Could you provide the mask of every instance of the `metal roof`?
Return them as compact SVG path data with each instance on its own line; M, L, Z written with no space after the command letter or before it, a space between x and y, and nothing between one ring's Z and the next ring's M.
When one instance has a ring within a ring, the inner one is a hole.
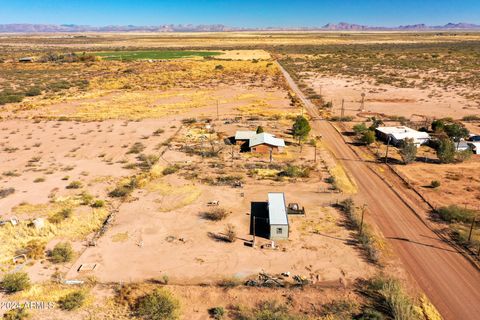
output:
M268 199L269 221L270 225L288 225L288 218L286 208L284 193L278 192L268 193Z
M261 134L257 134L250 139L249 143L249 147L251 147L262 144L267 144L272 146L281 147L285 147L285 143L283 139L275 138L275 136L267 133L259 133Z
M395 139L399 141L399 140L403 140L408 138L412 138L416 142L419 140L423 140L428 139L431 137L430 136L427 132L423 132L412 129L408 127L403 126L399 126L397 127L380 127L376 129L378 131L384 134L392 136Z
M235 140L248 140L252 138L252 137L256 135L256 131L237 131L235 135Z

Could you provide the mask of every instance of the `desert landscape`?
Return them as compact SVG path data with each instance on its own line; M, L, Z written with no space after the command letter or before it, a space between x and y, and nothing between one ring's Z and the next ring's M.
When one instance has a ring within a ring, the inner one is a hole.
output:
M364 32L279 32L163 33L0 34L0 76L0 284L0 314L7 319L332 319L474 319L478 306L465 311L461 303L447 300L453 296L477 302L478 271L480 230L475 221L480 207L480 156L470 149L441 152L445 138L454 146L480 135L479 34L474 32ZM405 126L429 133L433 143L409 146L383 141L376 129ZM288 230L286 238L274 238L272 218L259 211L270 202L270 193L282 193ZM167 303L172 312L162 318L152 314L151 301ZM15 307L15 301L42 301L40 308ZM446 268L436 272L438 261L446 262ZM443 287L438 279L444 279L452 287ZM264 149L253 144L258 137Z

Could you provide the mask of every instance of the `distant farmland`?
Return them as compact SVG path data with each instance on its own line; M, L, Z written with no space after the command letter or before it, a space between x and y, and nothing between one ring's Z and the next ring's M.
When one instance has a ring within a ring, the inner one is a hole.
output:
M101 57L106 60L136 60L159 59L175 59L197 57L207 57L221 55L221 52L199 51L120 51L116 52L101 52L93 53L97 56Z

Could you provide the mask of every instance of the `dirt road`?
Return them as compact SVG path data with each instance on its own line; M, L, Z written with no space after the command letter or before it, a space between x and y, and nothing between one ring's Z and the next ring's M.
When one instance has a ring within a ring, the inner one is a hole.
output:
M387 184L367 166L372 166L375 171L375 164L365 163L346 145L338 132L326 121L320 120L315 106L306 98L286 71L281 67L287 81L293 90L303 102L309 114L315 119L312 126L316 134L320 134L335 156L347 169L356 181L359 188L359 195L367 202L370 216L375 222L393 247L408 271L438 309L444 318L455 320L480 319L480 273L459 253L452 247L440 239L433 231L428 228Z

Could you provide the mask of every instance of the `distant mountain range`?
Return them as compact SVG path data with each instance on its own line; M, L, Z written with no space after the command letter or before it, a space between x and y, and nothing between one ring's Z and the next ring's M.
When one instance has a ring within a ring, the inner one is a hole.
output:
M275 28L277 27L257 28L245 28L229 27L221 24L207 25L195 25L189 24L185 25L181 24L177 25L171 24L155 26L136 26L132 25L122 26L114 25L98 27L85 25L65 24L60 25L48 24L0 24L0 33L44 33L97 32L214 32L237 31L303 31L307 30L310 31L378 31L393 31L397 30L402 31L423 31L446 30L480 30L480 25L468 23L449 23L439 26L430 26L423 24L408 25L395 27L376 27L342 22L337 24L330 23L321 27Z

